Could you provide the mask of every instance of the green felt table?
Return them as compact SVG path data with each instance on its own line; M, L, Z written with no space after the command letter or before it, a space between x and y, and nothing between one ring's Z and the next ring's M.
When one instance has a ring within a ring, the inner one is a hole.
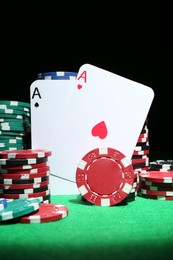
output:
M65 195L55 196L51 196L51 203L67 205L68 209L68 216L60 220L52 222L35 224L8 223L1 221L0 226L0 259L4 260L9 259L39 259L43 260L74 259L121 259L126 260L143 259L167 259L171 257L173 248L173 201L163 201L147 199L140 197L136 197L135 201L130 202L126 205L107 207L103 207L94 205L90 205L81 201L80 195Z

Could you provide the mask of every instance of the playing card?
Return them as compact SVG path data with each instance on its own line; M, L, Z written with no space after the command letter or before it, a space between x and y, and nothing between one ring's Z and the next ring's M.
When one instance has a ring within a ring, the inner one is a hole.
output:
M30 89L31 116L31 141L32 149L50 149L50 146L54 138L55 133L60 120L71 93L73 87L76 80L36 80L31 84Z
M50 159L51 169L52 173L62 179L65 179L75 184L76 169L81 158L92 149L104 147L112 147L124 153L129 160L131 159L136 143L148 114L154 95L153 90L149 87L89 64L84 64L80 69L71 96L60 123L51 147L52 155ZM68 182L62 186L58 185L58 181L52 185L52 194L73 194L73 190L69 187Z

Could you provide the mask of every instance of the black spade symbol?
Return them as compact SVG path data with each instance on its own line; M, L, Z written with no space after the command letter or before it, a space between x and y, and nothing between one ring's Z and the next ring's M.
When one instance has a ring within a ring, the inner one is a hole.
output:
M39 103L37 101L34 106L37 108L38 106L39 108Z

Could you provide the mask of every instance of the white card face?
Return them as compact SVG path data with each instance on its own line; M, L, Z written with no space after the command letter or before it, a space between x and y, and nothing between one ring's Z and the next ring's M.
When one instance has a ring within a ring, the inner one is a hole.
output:
M32 149L50 149L51 144L54 139L58 124L64 111L66 105L70 96L72 89L75 83L75 80L36 80L31 84L30 89L31 116L31 141Z
M139 136L146 119L154 97L154 91L149 87L125 78L110 72L89 64L84 64L80 69L69 101L54 139L53 145L51 146L52 154L49 160L53 174L63 179L71 180L75 185L76 169L78 164L84 155L95 148L106 147L111 147L123 152L130 161ZM74 194L66 186L66 194ZM56 194L60 194L58 184Z

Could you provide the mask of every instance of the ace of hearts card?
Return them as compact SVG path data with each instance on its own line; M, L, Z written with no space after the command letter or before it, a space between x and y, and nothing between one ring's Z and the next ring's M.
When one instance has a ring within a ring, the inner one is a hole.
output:
M80 68L69 100L55 134L55 137L51 145L52 155L50 159L51 170L54 175L65 180L64 187L60 187L54 183L53 193L58 194L64 193L73 194L73 192L68 186L68 182L75 182L76 169L82 157L87 153L95 148L110 147L120 151L130 160L142 128L146 119L154 97L154 92L150 87L118 75L90 64L83 64Z

